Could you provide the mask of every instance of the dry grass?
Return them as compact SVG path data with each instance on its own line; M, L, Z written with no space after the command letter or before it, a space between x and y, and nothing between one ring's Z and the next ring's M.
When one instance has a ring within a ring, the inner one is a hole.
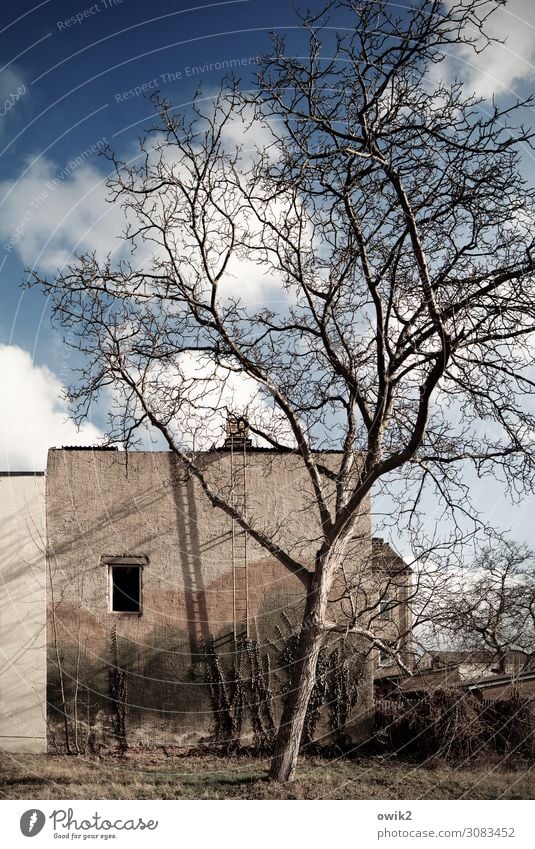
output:
M425 765L414 765L384 758L364 758L357 760L327 760L319 758L302 758L295 783L283 786L266 781L266 762L249 757L185 756L148 754L97 758L36 755L18 755L1 753L0 780L0 797L7 799L337 799L533 799L535 787L535 769L528 764L517 764L513 770L498 762L470 768L457 768L435 760Z

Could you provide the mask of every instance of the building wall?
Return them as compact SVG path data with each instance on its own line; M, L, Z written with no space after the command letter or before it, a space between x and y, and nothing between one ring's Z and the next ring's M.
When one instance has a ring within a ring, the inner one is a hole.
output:
M375 590L376 598L387 604L387 610L381 612L381 606L371 607L368 618L368 627L376 632L383 641L398 650L402 662L409 670L413 667L412 620L411 602L414 590L412 571L390 545L380 538L374 537L372 541L373 563L373 577L370 583L370 588ZM399 675L400 670L394 659L386 655L383 659L382 652L376 650L375 655L375 680Z
M46 749L45 633L45 583L46 577L44 503L44 477L30 473L12 474L0 472L0 749L15 752L42 752Z
M116 644L118 665L127 669L129 741L144 744L170 743L185 744L204 738L213 730L213 719L200 648L202 641L214 637L223 663L232 657L232 526L229 517L213 506L172 454L165 452L136 452L51 450L47 470L47 519L51 592L48 598L48 679L52 744L62 745L62 690L71 725L83 743L91 733L104 741L113 734L114 722L110 674ZM320 531L307 476L299 459L289 454L251 451L247 463L247 511L253 522L286 546L297 560L312 565ZM275 641L282 644L302 615L303 584L265 550L248 539L249 610L252 636L258 638L261 651L270 652ZM144 557L142 615L111 613L109 609L107 557ZM204 454L205 471L213 487L228 497L230 477L230 451ZM351 569L362 570L370 563L370 522L368 505L355 531L359 541L348 556ZM370 707L371 676L361 700L363 709ZM284 677L284 670L273 670L273 680ZM336 464L336 456L328 455L324 462Z

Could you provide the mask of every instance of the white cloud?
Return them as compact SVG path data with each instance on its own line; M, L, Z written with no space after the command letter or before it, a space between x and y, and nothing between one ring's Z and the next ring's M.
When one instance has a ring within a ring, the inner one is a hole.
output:
M272 131L270 121L266 118L260 119L255 116L251 107L244 107L236 117L236 119L226 124L223 129L222 138L229 151L233 151L236 146L241 148L243 165L247 167L256 151L262 151L271 162L279 158L280 148L274 144L277 137ZM283 131L282 122L278 128L278 134Z
M489 97L496 93L516 91L518 84L531 79L535 76L535 5L532 0L508 0L507 4L498 8L490 17L485 27L489 35L505 42L503 44L493 43L478 55L470 48L461 48L455 61L451 61L450 68L460 78L464 79L467 90L483 97ZM448 9L457 4L458 0L445 0ZM493 0L489 4L489 11L494 4Z
M61 396L63 387L59 379L46 367L35 366L28 352L19 347L0 344L0 467L4 470L43 470L46 465L47 449L51 447L71 444L82 445L96 444L103 434L91 423L84 424L79 431L73 421L69 419Z
M11 94L15 94L19 88L26 88L25 84L24 77L21 71L13 66L11 66L4 69L0 75L0 97L2 100Z
M25 265L52 274L82 251L95 252L101 260L108 252L118 259L129 254L131 245L122 238L126 220L119 204L109 204L106 199L109 195L105 182L105 176L86 156L77 167L76 158L60 167L44 156L27 161L19 179L0 182L0 237L6 252L16 251ZM253 262L244 256L233 255L220 289L223 297L239 297L249 304L265 303L284 296L280 284L260 262ZM153 257L163 257L162 248L156 243L139 241L131 263L139 269L149 266ZM195 254L194 262L201 268L200 260L190 246L185 254L184 240L188 227L175 227L176 256ZM214 220L212 250L216 257L224 241L224 227ZM241 212L236 222L242 231L252 227Z
M236 372L215 363L207 354L188 352L179 355L173 363L160 366L156 363L144 376L144 393L150 407L157 412L158 417L165 422L175 441L183 448L204 451L215 445L221 446L224 440L227 412L246 416L252 425L285 445L294 445L294 438L288 421L284 415L273 403L257 381L242 372ZM166 450L167 446L153 429L148 428L141 432L144 449L157 448ZM112 392L111 410L119 414L123 408L121 387L116 386ZM251 434L254 443L263 446L270 445L268 441Z
M39 267L46 271L54 271L76 251L95 250L102 255L109 251L117 250L120 244L117 238L122 229L123 220L119 209L106 203L106 191L103 174L84 158L78 167L75 160L58 169L50 160L42 157L26 163L23 173L18 180L3 182L0 186L0 194L3 198L0 208L0 235L4 240L4 247L7 251L16 250L26 265Z

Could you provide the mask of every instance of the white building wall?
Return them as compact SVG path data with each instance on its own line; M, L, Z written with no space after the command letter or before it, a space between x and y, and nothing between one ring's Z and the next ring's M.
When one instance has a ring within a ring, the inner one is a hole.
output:
M46 710L45 593L46 585L44 476L30 473L0 473L0 749L13 752L46 752Z

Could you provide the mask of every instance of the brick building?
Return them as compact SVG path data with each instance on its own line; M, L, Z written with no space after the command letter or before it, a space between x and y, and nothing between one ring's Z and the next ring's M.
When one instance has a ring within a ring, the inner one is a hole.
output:
M106 743L118 722L113 709L118 696L110 683L116 667L127 677L129 743L181 745L211 737L214 721L202 646L214 640L222 666L235 652L235 641L245 637L254 640L262 656L282 646L302 616L304 583L239 528L222 510L213 507L197 482L170 452L121 452L114 450L54 449L49 452L46 481L47 529L50 588L48 599L48 667L49 741L61 746L67 712L70 724ZM252 522L292 554L295 560L313 566L320 524L306 471L296 454L256 448L227 441L225 447L202 454L203 470L212 487L245 511ZM371 556L370 512L367 504L355 529L355 542L347 556L347 568L359 581L368 570ZM360 715L370 710L372 698L372 657L368 656L361 675L358 709ZM275 718L279 711L282 690L273 684ZM321 462L335 470L337 454L324 454ZM275 661L271 679L284 678L284 672ZM334 605L333 615L343 616L342 605Z
M7 662L2 672L2 745L21 750L43 750L47 734L49 750L109 745L128 732L128 745L181 745L212 740L221 720L216 703L223 696L232 700L237 667L261 666L264 683L255 682L258 701L273 699L265 709L276 724L288 679L289 647L303 611L305 584L211 503L177 458L169 452L127 452L98 448L50 449L46 474L7 477L3 482L2 629L1 647ZM233 503L307 569L312 568L319 535L319 520L303 461L293 453L256 448L240 437L202 455L205 474L212 487ZM389 546L377 540L371 541L369 503L357 521L353 545L348 548L345 572L368 612L362 623L392 643L408 630L408 571ZM356 690L348 731L355 737L364 733L373 706L373 674L384 662L379 651L352 638L343 642ZM207 674L207 646L216 658L216 675L223 675L218 697ZM350 611L336 586L330 615L342 618ZM322 453L321 462L335 473L340 455ZM317 736L328 733L333 721L324 716L318 725ZM250 717L241 732L248 734L254 722ZM246 658L235 660L245 645Z

